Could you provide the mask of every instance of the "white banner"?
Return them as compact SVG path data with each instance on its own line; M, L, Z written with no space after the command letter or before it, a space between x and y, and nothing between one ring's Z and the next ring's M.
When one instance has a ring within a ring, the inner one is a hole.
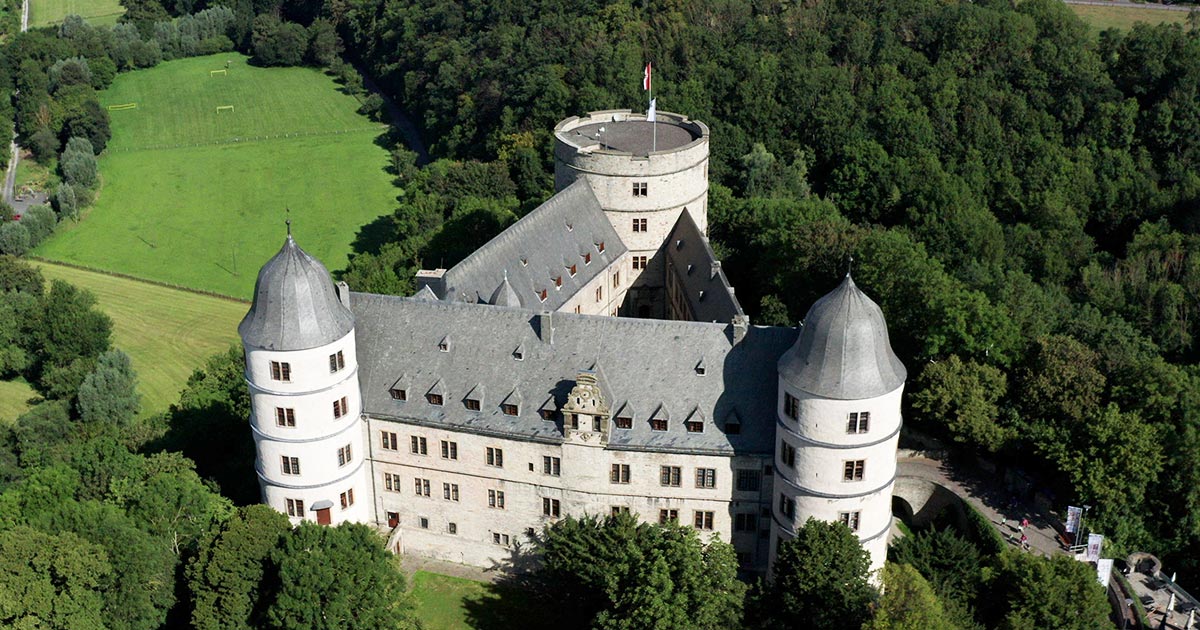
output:
M1089 534L1088 539L1086 557L1087 561L1092 562L1099 562L1104 537L1102 535L1093 533L1094 534Z
M1111 575L1113 566L1113 559L1100 559L1097 563L1097 578L1100 584L1107 589Z
M1074 533L1078 531L1082 514L1082 509L1078 507L1070 506L1068 508L1065 530L1069 533Z

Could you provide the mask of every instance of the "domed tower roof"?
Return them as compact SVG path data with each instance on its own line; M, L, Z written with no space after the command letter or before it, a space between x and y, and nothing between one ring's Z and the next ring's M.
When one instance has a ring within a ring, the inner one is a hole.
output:
M521 307L522 305L518 295L509 282L506 272L502 281L491 295L489 300L489 304L498 306L515 307Z
M289 233L281 250L262 267L257 278L253 305L238 327L239 333L245 345L277 351L301 350L322 346L343 337L353 329L354 321L350 311L338 298L328 271L319 261L302 250Z
M906 380L906 369L891 348L884 316L879 306L861 291L848 274L837 288L814 303L805 318L800 335L793 347L780 358L778 367L781 377L795 388L820 397L845 400L857 400L875 397L893 391Z

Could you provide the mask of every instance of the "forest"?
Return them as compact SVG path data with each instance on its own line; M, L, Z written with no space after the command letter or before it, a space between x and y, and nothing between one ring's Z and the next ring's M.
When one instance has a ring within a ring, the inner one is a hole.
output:
M818 2L467 2L356 0L285 15L301 22L322 16L336 25L347 52L417 120L435 162L418 169L411 154L397 150L394 162L403 191L396 211L365 227L345 278L358 289L403 293L419 265L449 266L551 194L551 129L562 117L595 109L645 107L640 81L644 62L655 62L658 107L703 120L711 126L710 237L754 323L794 326L814 300L835 285L853 255L855 280L885 309L894 346L909 368L908 426L999 462L1020 465L1061 510L1068 504L1095 506L1088 516L1115 556L1138 549L1157 553L1186 580L1200 569L1200 347L1200 204L1200 36L1167 25L1093 34L1057 0L973 2L837 0Z

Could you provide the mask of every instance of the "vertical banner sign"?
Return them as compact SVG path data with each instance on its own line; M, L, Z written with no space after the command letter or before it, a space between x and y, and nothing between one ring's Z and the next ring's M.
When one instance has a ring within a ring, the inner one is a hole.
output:
M1102 545L1104 536L1092 533L1088 537L1086 560L1092 562L1099 562Z
M1097 578L1100 584L1107 589L1108 587L1113 565L1113 559L1100 559L1097 563Z
M1065 528L1067 533L1074 533L1078 532L1082 511L1080 507L1069 506L1068 508L1066 524Z

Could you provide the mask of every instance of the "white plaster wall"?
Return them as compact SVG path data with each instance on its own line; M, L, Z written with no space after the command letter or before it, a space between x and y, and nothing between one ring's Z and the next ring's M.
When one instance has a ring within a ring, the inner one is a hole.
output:
M602 273L598 273L594 278L582 287L557 310L561 312L575 312L575 307L579 305L581 314L602 315L609 315L623 303L630 282L629 253L624 253L609 263ZM619 271L621 282L619 287L613 288L612 283L613 274ZM597 303L595 293L597 287L602 287L602 300ZM595 260L592 265L601 264Z
M352 372L357 364L353 329L348 334L333 343L306 350L280 352L245 346L247 380L261 391L284 394L314 392L331 386L345 378L347 372ZM291 382L271 380L270 361L288 362L291 366ZM329 373L329 355L339 351L343 352L346 368L336 373Z
M876 441L897 431L901 425L900 401L904 389L903 385L890 392L878 397L864 400L841 400L821 398L794 388L781 378L777 403L777 414L782 420L786 428L809 440L829 444L864 444ZM865 433L847 434L847 424L850 413L870 412L869 430ZM798 420L793 421L784 414L785 391L798 399L799 406Z
M284 441L304 441L317 439L344 430L347 425L356 422L361 413L361 402L356 369L348 366L338 374L345 373L345 379L329 388L312 393L299 393L284 395L266 393L250 383L252 412L251 425L254 431L266 438ZM275 408L290 408L294 410L295 427L282 427L277 425ZM347 399L348 412L339 418L334 418L333 403L343 397Z
M357 465L369 455L364 441L361 422L356 418L341 432L318 440L303 442L283 442L265 438L258 434L254 435L258 456L258 469L268 482L289 486L312 487L328 484L346 477ZM286 455L300 458L301 475L283 474L281 457ZM352 461L342 466L338 466L337 451L348 444L351 446Z
M369 464L364 462L348 479L327 487L309 488L291 488L264 482L262 486L263 490L263 502L280 512L286 514L286 499L299 499L304 501L306 515L302 518L288 517L294 525L302 520L316 521L316 512L313 507L318 501L327 500L333 504L330 514L333 526L345 521L365 523L373 522L373 500ZM341 509L339 494L353 488L356 503L345 510Z
M839 496L858 494L868 490L878 488L892 480L896 471L896 453L898 435L874 446L837 449L809 446L789 440L796 449L795 468L787 467L780 455L776 461L777 469L783 477L810 491ZM865 460L863 481L844 481L844 462L848 460ZM786 434L779 439L787 440Z

